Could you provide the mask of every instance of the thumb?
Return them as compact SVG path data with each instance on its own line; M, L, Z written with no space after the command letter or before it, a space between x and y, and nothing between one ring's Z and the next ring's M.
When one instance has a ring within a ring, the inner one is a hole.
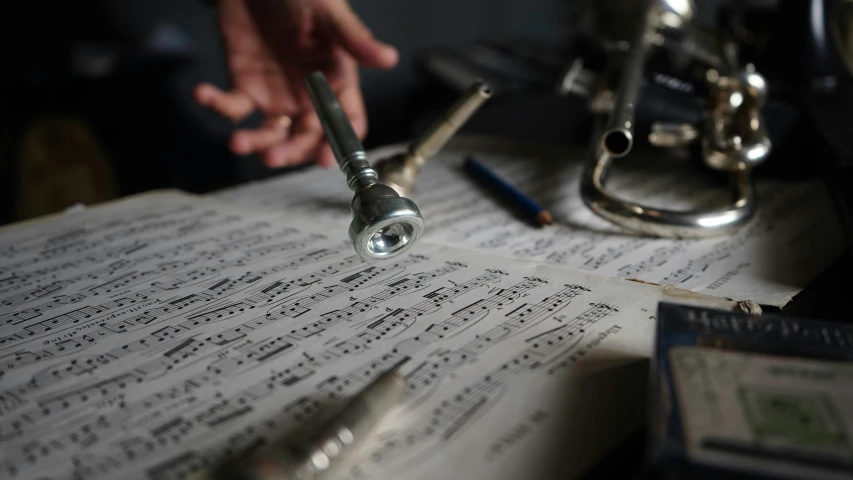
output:
M397 64L398 58L397 50L391 46L376 40L372 33L352 10L347 0L327 0L324 4L324 21L329 32L335 41L361 64L368 67L384 69L392 68Z

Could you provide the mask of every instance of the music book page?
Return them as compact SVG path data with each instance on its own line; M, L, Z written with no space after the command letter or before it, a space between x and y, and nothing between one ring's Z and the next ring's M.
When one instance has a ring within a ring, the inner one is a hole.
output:
M529 259L548 264L613 277L640 280L725 298L754 301L765 305L784 306L841 255L844 248L843 235L824 187L818 182L789 182L762 179L757 185L759 203L756 218L733 235L706 239L666 239L635 236L597 217L582 203L579 187L584 151L521 145L511 142L473 137L454 140L426 164L411 196L425 216L425 238L430 242L502 256ZM726 205L729 200L726 178L708 178L707 171L693 167L686 159L647 159L632 155L615 163L608 185L615 193L650 206L678 209ZM266 205L333 221L344 229L351 219L349 204L353 198L339 170L313 169L215 193L215 197L250 205ZM510 208L462 171L461 162L469 152L551 212L556 224L540 229L516 217ZM369 151L371 162L404 150L400 145Z
M318 229L316 220L254 207L250 209L162 191L0 230L0 462L0 477L7 479L177 479L202 472L228 456L288 432L328 405L353 394L384 370L400 362L409 383L408 394L340 478L552 478L582 472L645 420L645 385L659 299L730 309L731 303L663 288L424 243L410 253L381 263L364 263L353 251L342 230Z

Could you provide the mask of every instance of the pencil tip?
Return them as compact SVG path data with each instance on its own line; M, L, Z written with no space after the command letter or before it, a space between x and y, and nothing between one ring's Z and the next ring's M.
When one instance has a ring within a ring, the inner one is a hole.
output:
M547 211L542 211L537 214L536 219L537 224L541 226L548 225L552 223L552 218L551 214Z

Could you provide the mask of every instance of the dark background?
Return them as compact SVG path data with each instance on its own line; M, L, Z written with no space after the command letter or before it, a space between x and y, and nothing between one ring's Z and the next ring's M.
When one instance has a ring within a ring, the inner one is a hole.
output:
M191 98L192 87L203 80L225 87L229 86L213 7L200 0L85 0L76 2L4 2L2 20L4 69L0 79L0 224L48 213L79 202L88 203L156 188L173 187L200 193L283 172L266 169L256 157L237 158L226 149L226 141L235 126L196 105ZM416 121L429 111L446 107L454 95L422 74L416 65L420 54L432 48L488 41L505 43L519 40L559 50L571 33L574 2L567 0L353 0L352 5L378 38L398 47L401 61L392 71L362 71L362 82L371 128L364 145L369 147L407 140L418 130ZM80 181L75 165L63 165L85 150L79 143L59 141L58 126L28 144L28 134L39 121L60 115L82 125L89 140L102 154L101 168L113 179L114 187ZM512 115L492 117L511 133L515 123L531 132L544 132L548 129ZM583 106L531 100L529 109L546 108L562 113ZM699 7L699 23L712 19L716 2L701 1ZM566 126L557 123L551 129L557 133Z
M78 202L89 203L158 188L178 188L198 194L288 171L265 169L257 158L237 158L226 149L228 136L235 126L193 103L191 89L202 80L228 87L214 9L200 0L113 0L43 1L5 0L0 17L3 67L0 71L0 225L56 211ZM408 140L454 99L454 92L422 71L420 63L423 53L442 47L484 42L507 43L523 41L542 51L562 49L572 34L576 0L351 0L352 6L379 39L394 45L400 50L400 64L390 72L362 71L362 82L370 123L366 148ZM853 205L853 151L849 147L853 90L848 88L837 97L801 101L817 122L779 107L767 120L783 140L810 128L816 131L798 136L799 146L775 142L774 150L783 155L769 164L813 167L824 158L847 163L826 177L853 247L849 205ZM489 101L489 114L478 115L468 128L551 141L574 141L568 133L585 104L540 93L514 99ZM848 253L788 307L787 314L849 320L849 274L853 258ZM814 55L803 32L811 23L808 15L794 11L792 28L780 30L784 41L777 44L778 71L766 64L760 70L779 80L800 77L798 85L822 76L820 55ZM604 461L593 478L629 478L625 471L639 464L644 451L641 433L612 458ZM721 0L697 0L699 25L713 24ZM807 9L821 2L809 0L786 0ZM818 129L830 133L819 149L816 143ZM753 0L750 4L774 4L764 0Z

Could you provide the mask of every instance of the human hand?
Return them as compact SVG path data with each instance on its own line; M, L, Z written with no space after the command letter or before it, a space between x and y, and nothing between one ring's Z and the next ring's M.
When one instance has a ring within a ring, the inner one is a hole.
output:
M274 168L303 163L313 155L319 165L328 166L335 164L333 153L324 138L322 127L303 84L305 75L317 70L323 72L359 137L363 139L367 131L367 119L358 77L358 64L373 68L388 69L397 64L398 54L394 48L378 41L351 9L346 0L219 0L219 23L224 42L233 88L227 92L207 83L197 85L194 94L197 102L236 122L247 117L257 110L266 117L258 129L239 129L230 138L230 150L240 155L259 153L267 166Z

